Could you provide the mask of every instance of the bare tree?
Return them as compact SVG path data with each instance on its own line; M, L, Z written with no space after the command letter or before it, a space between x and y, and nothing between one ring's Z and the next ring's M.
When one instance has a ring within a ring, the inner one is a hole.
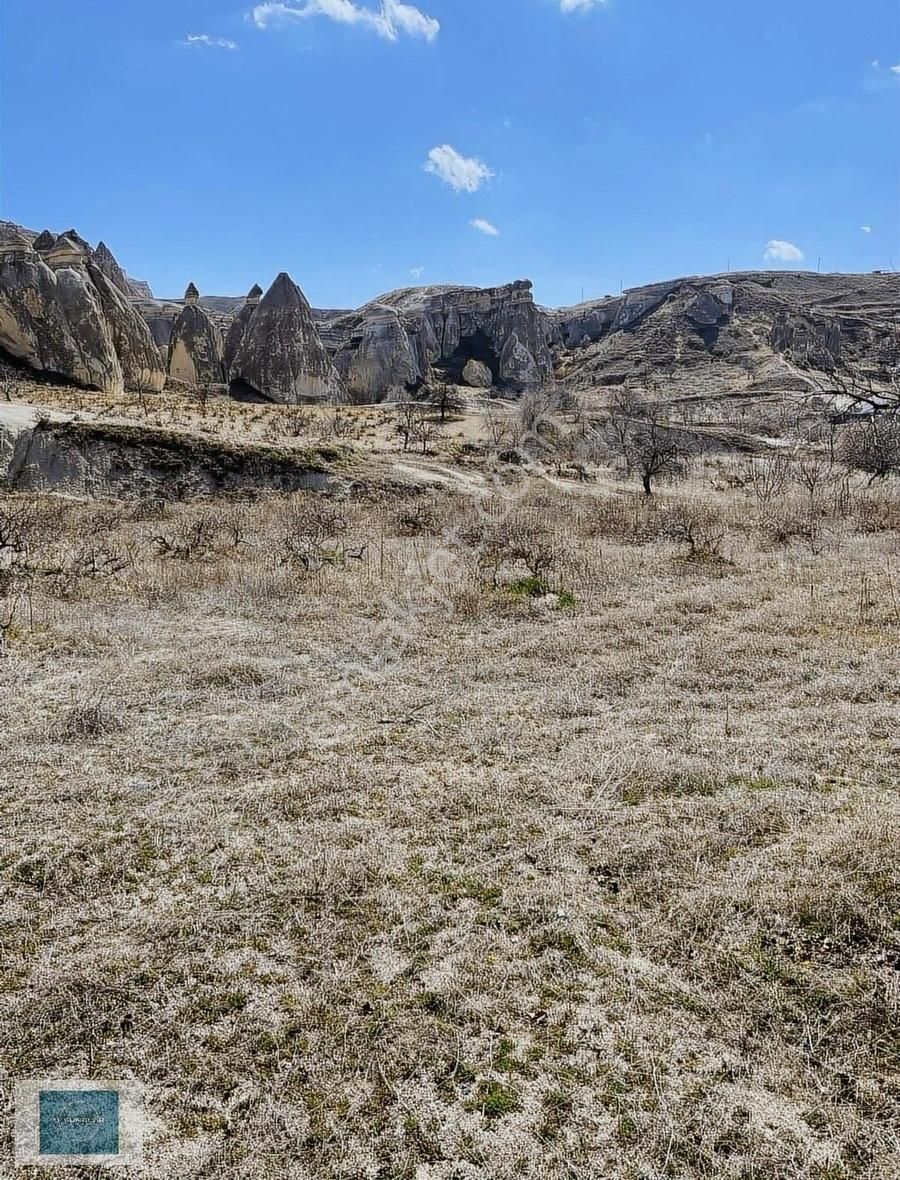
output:
M417 429L422 416L422 404L412 401L398 403L396 407L396 431L402 439L403 451L407 452L410 448L410 443L417 439Z
M653 481L671 481L684 476L690 458L695 448L689 436L683 431L655 422L636 425L629 443L633 467L640 477L645 496L653 495Z
M615 390L610 400L609 416L606 422L607 441L612 448L623 460L626 474L630 474L633 467L633 460L631 444L635 429L635 422L646 419L648 411L645 403L638 391L624 386Z
M435 385L428 390L428 402L439 412L441 424L445 422L448 418L460 414L464 408L464 401L456 387L444 382Z

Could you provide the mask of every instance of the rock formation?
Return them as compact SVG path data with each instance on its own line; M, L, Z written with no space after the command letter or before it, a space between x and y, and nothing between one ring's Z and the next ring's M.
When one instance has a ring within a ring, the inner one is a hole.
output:
M235 358L239 350L245 332L263 293L261 287L255 283L248 293L244 304L230 325L225 339L224 350L224 362L226 373L230 376Z
M462 373L462 379L465 384L474 388L490 388L493 383L493 375L489 367L482 362L472 359L466 363Z
M281 272L253 312L236 352L230 373L230 379L275 402L288 403L337 400L343 393L342 383L321 340L305 296L287 274Z
M194 284L190 284L185 295L185 303L172 328L168 346L167 370L170 376L191 386L221 384L225 379L222 336L220 332L197 302L199 294Z
M790 359L802 367L811 367L825 371L831 371L840 365L841 357L841 341L842 337L840 321L830 317L815 317L785 310L777 314L770 336L770 343L776 352L787 355Z
M354 400L372 400L399 397L416 386L422 376L422 367L402 319L394 308L379 303L368 306L358 332L345 341L335 358L335 365Z
M133 295L128 279L107 245L101 241L93 252L93 263L127 299Z
M389 294L355 312L326 320L321 326L322 336L340 371L346 373L356 396L377 402L393 390L428 379L433 370L447 380L461 382L468 361L477 361L491 373L492 382L508 393L518 393L547 381L553 372L546 315L534 304L530 282L521 281L497 288L436 287L403 289ZM502 357L508 344L506 373L504 377Z
M61 235L42 254L35 251L26 239L8 240L0 246L0 348L35 371L58 375L77 384L119 393L125 385L139 382L152 389L161 389L165 377L145 321L92 263L89 250L68 235Z

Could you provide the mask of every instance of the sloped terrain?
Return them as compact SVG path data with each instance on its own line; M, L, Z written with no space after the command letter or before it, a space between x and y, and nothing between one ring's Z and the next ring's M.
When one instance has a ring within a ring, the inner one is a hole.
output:
M663 399L838 389L835 374L886 385L900 364L900 276L751 272L673 281L549 313L557 349L557 374L574 390L629 385L659 390Z

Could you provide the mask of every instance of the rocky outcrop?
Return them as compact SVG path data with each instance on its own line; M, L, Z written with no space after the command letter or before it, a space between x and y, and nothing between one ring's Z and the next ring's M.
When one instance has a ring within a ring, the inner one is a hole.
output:
M224 383L225 378L222 334L206 313L197 303L199 295L192 283L186 293L184 306L173 325L168 345L167 371L170 376L191 386L201 386Z
M473 388L490 388L493 383L493 375L489 367L482 362L472 359L467 362L462 372L462 379L465 384Z
M224 345L224 363L226 374L230 377L235 359L239 351L247 328L263 293L261 287L255 283L248 293L244 305L235 317L228 329Z
M129 388L152 392L160 392L165 385L165 373L161 356L144 319L128 298L92 263L88 263L87 271L100 302L122 370L124 385Z
M381 303L368 306L357 331L345 339L335 357L335 367L343 379L350 395L355 400L371 401L399 396L415 387L423 375L421 360L397 310Z
M164 373L145 322L103 274L91 263L89 254L68 235L62 235L43 256L32 249L30 243L7 242L0 249L0 347L16 359L36 371L60 376L77 384L110 392L121 392L126 384L143 384L145 388L162 389Z
M337 401L343 394L342 383L318 333L308 301L286 273L282 273L276 279L249 319L232 364L230 374L231 380L272 401L289 404L310 401Z
M542 375L532 354L519 340L517 334L513 333L508 338L501 354L500 363L500 379L505 386L516 393L522 393L539 387L542 383Z
M840 320L783 311L776 316L770 336L770 342L773 349L803 367L810 367L825 371L831 371L840 365L842 337Z
M110 250L104 242L100 242L91 255L93 263L122 294L127 298L131 297L132 293L127 277Z
M355 312L326 321L321 328L323 339L353 386L355 396L376 402L396 390L428 379L433 370L444 379L462 383L465 366L473 360L486 367L501 390L515 394L544 383L552 375L547 316L535 305L530 282L519 281L500 288L434 287L402 289L389 294ZM507 353L506 376L502 360L505 349Z
M130 500L145 498L175 500L234 491L267 493L306 490L333 493L347 488L348 480L340 474L341 461L334 448L289 450L245 443L231 444L218 440L176 432L97 421L77 421L68 415L27 406L8 406L0 402L0 488Z

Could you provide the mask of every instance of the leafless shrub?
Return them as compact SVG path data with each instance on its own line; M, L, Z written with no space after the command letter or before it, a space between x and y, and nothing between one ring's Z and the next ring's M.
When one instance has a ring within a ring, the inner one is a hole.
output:
M400 536L435 535L439 533L443 523L439 505L433 496L417 498L411 502L403 503L392 516L393 526Z
M790 460L786 455L778 454L761 458L756 458L751 461L749 471L749 484L759 509L766 509L773 501L782 497L787 489L790 473Z
M874 534L888 532L900 532L900 496L887 493L879 495L869 493L858 496L853 507L853 523L856 530L863 534Z
M359 431L359 421L356 416L339 406L333 406L326 414L321 425L321 433L323 437L343 440L358 437Z
M848 425L838 440L837 452L842 461L850 468L870 476L870 483L900 471L900 410L890 413L869 415L865 421Z
M686 502L676 505L664 513L663 531L666 538L687 547L687 559L694 561L715 561L722 560L721 548L727 533L726 525L720 513L708 504Z
M345 565L348 560L363 560L367 546L348 538L348 521L340 506L328 501L311 498L294 503L288 512L280 539L281 562L309 573L317 572L327 566Z
M170 532L158 534L152 538L152 543L160 556L168 557L187 562L207 560L215 553L219 532L216 520L210 516L201 516L196 519L182 522Z
M301 437L309 435L312 430L314 420L312 412L309 406L302 404L279 406L270 424L270 432L276 435L285 435L291 437Z

